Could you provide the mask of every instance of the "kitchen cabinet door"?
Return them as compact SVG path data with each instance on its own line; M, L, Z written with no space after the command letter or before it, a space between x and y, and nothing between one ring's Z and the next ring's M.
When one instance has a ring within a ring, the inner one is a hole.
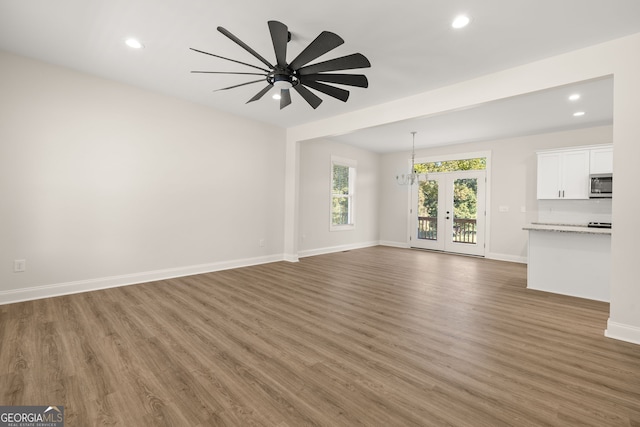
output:
M563 154L562 195L564 199L589 199L589 183L590 151L572 151Z
M557 151L546 153L538 153L537 199L589 199L589 178L590 156L589 150L569 150L565 151Z
M561 198L561 157L560 153L547 153L538 155L537 182L537 199L557 199Z
M613 173L613 147L600 148L591 150L590 165L590 173L594 174Z

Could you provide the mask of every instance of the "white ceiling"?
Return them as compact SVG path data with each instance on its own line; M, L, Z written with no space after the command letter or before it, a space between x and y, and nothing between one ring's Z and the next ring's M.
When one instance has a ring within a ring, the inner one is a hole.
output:
M290 127L383 103L640 31L640 0L631 0L417 0L394 2L363 0L326 0L314 3L284 0L273 3L254 0L0 0L0 49L5 50L184 99L274 125ZM585 85L584 108L587 114L578 121L567 113L574 111L563 100L567 87L522 99L498 102L413 123L401 123L338 137L345 142L359 144L381 152L403 150L410 146L410 131L418 130L417 143L442 144L550 130L611 122L612 82L606 80ZM193 52L190 47L258 65L258 61L215 29L222 25L268 59L274 58L267 22L273 18L287 24L292 34L288 55L289 61L324 30L336 32L346 43L318 59L325 60L357 52L364 54L373 63L370 69L348 71L368 75L369 89L353 88L347 104L319 93L324 102L314 111L296 92L292 94L293 104L282 110L268 95L250 104L244 103L264 86L260 83L217 93L212 90L255 79L241 76L191 74L190 70L251 71L245 67ZM449 22L459 13L468 13L472 23L464 30L452 30ZM133 51L124 45L124 40L134 35L145 44L145 50Z
M415 149L460 143L491 140L602 125L609 125L613 123L613 77L574 84L526 95L495 101L480 105L423 118L403 121L387 125L363 129L350 134L331 137L332 140L379 152L391 152L412 150L412 132L416 130ZM573 101L569 100L569 96L579 93L580 99ZM577 112L585 112L583 116L573 116Z

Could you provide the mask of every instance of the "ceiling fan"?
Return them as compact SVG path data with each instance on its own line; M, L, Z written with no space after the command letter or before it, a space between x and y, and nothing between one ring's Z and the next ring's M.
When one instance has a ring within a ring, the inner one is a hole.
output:
M309 63L344 43L341 37L329 31L323 31L295 58L288 64L286 59L287 45L291 38L291 34L285 24L272 20L268 24L275 53L276 63L272 64L266 59L234 35L224 28L219 26L217 30L240 46L264 64L267 68L261 67L192 48L193 51L230 61L257 69L262 72L191 71L195 73L253 75L263 76L264 78L223 88L218 90L227 90L247 85L266 81L268 85L250 99L247 103L259 100L265 94L274 87L280 90L280 110L291 103L290 87L304 98L314 110L322 103L322 99L307 88L311 88L342 101L346 102L349 96L349 91L326 83L367 88L369 83L365 75L357 74L324 73L329 72L371 67L370 63L364 55L357 53L309 65Z

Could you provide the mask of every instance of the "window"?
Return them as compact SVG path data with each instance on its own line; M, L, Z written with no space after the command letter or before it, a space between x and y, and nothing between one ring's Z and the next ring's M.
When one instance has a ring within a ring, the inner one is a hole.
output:
M487 161L486 157L473 158L456 160L450 160L430 162L418 163L415 166L416 171L421 174L427 173L460 171L473 170L486 170L487 166Z
M352 229L355 225L354 204L356 168L356 161L332 156L331 159L332 177L331 190L331 217L330 230L333 231Z

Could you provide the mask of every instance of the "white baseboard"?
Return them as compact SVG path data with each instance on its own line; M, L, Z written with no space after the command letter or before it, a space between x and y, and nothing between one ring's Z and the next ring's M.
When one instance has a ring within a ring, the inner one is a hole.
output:
M314 249L299 251L298 256L300 258L313 256L345 251L358 249L380 245L378 241L374 241L372 242L367 242L352 244L329 247Z
M640 344L640 327L636 326L628 325L615 322L614 323L610 318L607 323L607 328L604 333L606 337L623 341L629 342L635 344Z
M299 262L299 258L297 255L285 254L283 260L289 262Z
M212 272L280 261L298 262L299 258L358 249L380 245L401 248L409 248L407 242L377 241L353 244L300 251L297 255L283 254L221 262L182 267L123 275L99 278L10 290L0 292L0 305L51 297L59 296L130 285ZM515 262L527 262L516 257L511 257L493 253L491 258ZM638 337L636 342L640 342L640 330L635 333ZM614 326L612 333L619 335Z
M379 245L384 246L394 247L401 248L408 248L410 247L408 243L404 242L384 241L379 241Z
M504 261L527 264L527 257L524 257L506 254L492 253L490 252L485 255L485 258L490 259ZM405 242L381 241L380 240L379 245L392 247L403 248L410 248L409 244Z
M284 260L284 255L272 255L268 256L213 263L205 264L124 275L92 279L12 290L0 291L0 305L32 300L104 289L168 279L212 272L280 261Z
M527 257L518 256L506 254L502 254L489 252L485 254L485 258L496 260L512 262L519 263L527 264L528 260L527 261Z

